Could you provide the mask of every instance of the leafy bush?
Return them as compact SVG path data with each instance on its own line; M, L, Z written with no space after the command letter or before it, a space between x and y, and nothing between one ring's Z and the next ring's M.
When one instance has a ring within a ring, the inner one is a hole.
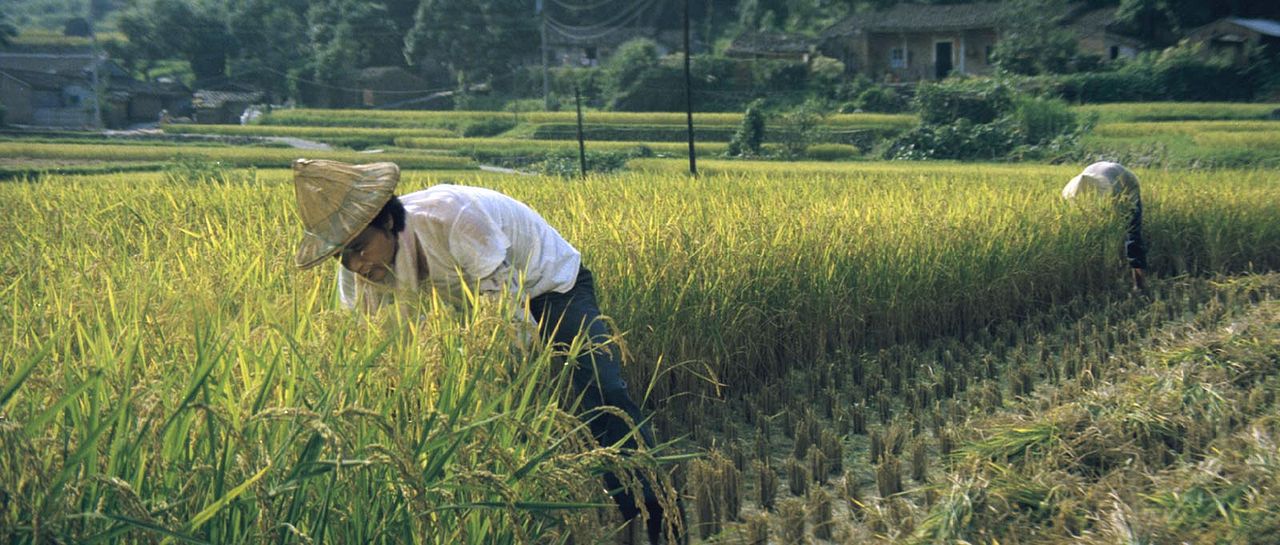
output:
M1016 126L1007 119L985 124L976 124L965 118L961 118L954 122L944 125L922 125L898 138L885 153L885 159L921 160L926 159L997 159L1005 157L1017 147L1021 139Z
M1044 143L1060 135L1071 132L1076 126L1076 114L1072 112L1066 103L1057 99L1029 97L1020 97L1015 100L1015 108L1012 114L1013 122L1027 144L1036 145Z
M915 100L922 123L929 125L948 125L963 118L975 124L990 123L1009 110L1013 100L1013 91L1006 85L993 79L949 79L938 83L925 83L918 88Z
M846 144L842 144L821 143L810 145L806 151L806 158L821 161L833 161L854 159L858 157L860 153L858 148L852 145Z
M758 100L751 103L746 110L740 127L729 142L728 155L733 156L756 156L760 155L763 141L766 122L762 101Z
M857 109L865 112L884 113L897 113L905 111L908 107L908 101L901 96L893 88L880 85L872 85L863 90L858 96L854 104Z
M1143 54L1113 72L1091 72L1059 76L1055 78L1052 92L1070 101L1081 102L1202 101L1249 100L1258 88L1258 77L1247 69L1240 68L1223 59L1205 58L1197 46L1178 46L1161 51Z
M660 58L657 43L650 39L640 38L623 43L613 55L609 57L601 67L600 82L601 89L606 96L615 97L633 89L641 80L646 71L657 66Z
M809 145L821 140L825 137L820 128L822 122L829 111L820 101L810 100L795 109L782 115L782 123L787 129L780 133L779 139L788 158L798 158L804 156Z

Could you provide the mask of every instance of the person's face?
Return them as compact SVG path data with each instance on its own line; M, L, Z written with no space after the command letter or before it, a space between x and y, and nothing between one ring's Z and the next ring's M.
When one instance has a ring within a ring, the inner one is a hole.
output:
M387 227L371 225L367 227L336 256L345 268L371 281L380 282L391 272L392 261L396 252L396 242L395 237Z

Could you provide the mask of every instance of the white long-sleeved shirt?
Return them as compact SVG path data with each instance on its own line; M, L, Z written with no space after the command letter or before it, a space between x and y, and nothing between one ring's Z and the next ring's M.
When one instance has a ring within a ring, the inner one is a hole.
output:
M390 299L397 290L407 292L433 288L449 301L460 302L464 284L483 295L514 295L520 293L529 298L552 292L565 293L573 287L579 271L580 253L530 207L506 195L484 188L443 184L399 197L406 210L405 229L396 235L397 250L388 277L383 282L372 282L339 265L337 277L340 301L348 309L360 308L372 312Z

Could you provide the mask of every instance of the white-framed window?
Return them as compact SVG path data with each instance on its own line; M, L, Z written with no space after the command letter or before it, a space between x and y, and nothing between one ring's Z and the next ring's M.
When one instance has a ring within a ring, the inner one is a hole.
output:
M892 48L890 52L890 61L889 63L891 68L907 68L907 58L906 51L902 48Z

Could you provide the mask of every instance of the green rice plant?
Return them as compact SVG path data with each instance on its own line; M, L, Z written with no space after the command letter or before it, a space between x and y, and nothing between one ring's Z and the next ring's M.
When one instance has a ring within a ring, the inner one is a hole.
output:
M1116 103L1083 105L1073 107L1078 112L1084 114L1097 113L1101 122L1170 121L1214 120L1255 120L1266 119L1280 104L1164 102L1150 103Z

